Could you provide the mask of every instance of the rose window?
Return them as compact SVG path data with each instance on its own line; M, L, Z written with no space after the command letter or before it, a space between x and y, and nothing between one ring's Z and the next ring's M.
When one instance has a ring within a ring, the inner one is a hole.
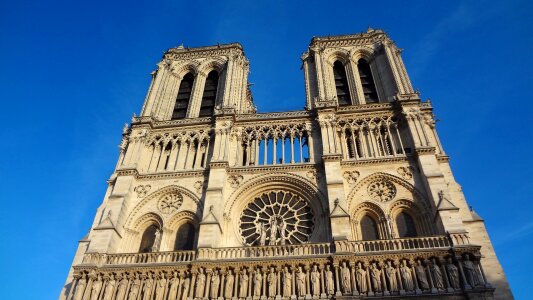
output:
M369 196L375 200L384 202L392 200L395 197L396 193L396 189L393 183L387 180L379 180L369 184L367 191L368 191Z
M308 203L299 196L289 192L279 191L277 192L268 192L254 198L245 208L240 218L240 230L245 245L276 245L297 244L307 242L313 231L314 225L314 220L312 210Z
M179 208L183 202L183 198L181 194L175 193L171 193L173 194L169 194L162 196L160 200L159 199L158 207L161 212L167 214L179 209Z

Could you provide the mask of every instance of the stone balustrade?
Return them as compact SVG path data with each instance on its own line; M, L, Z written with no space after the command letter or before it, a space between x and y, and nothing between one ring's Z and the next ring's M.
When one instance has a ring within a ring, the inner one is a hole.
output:
M316 244L283 245L273 246L263 246L245 247L223 248L202 248L198 249L198 260L223 259L233 259L256 258L266 258L303 256L314 255L312 256L321 255L327 255L333 253L331 244L327 243L320 243Z
M175 251L173 252L162 252L140 253L125 253L111 254L89 253L85 254L82 264L107 265L137 264L160 263L190 262L194 260L196 255L195 251Z
M397 239L377 240L365 241L336 241L335 244L336 252L352 252L356 253L375 252L395 251L410 250L429 249L448 248L452 246L450 238L446 236L434 236L430 237L403 238ZM461 239L457 240L461 242L465 242Z

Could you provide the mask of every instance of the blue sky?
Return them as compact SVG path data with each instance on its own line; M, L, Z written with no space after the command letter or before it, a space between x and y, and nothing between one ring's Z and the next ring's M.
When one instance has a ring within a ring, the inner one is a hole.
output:
M6 299L57 299L79 240L86 234L106 188L106 180L114 169L123 123L140 110L150 79L149 75L165 49L183 44L190 47L239 41L251 63L250 81L257 106L261 112L300 109L304 106L304 87L300 56L314 35L355 33L371 27L384 29L404 51L404 60L414 86L420 90L423 98L431 98L439 119L438 130L458 181L462 185L468 201L486 221L486 225L517 299L533 298L530 279L533 224L531 210L533 137L530 128L532 120L532 4L527 1L410 1L375 1L339 1L334 5L321 1L182 1L46 1L4 1L0 2L0 90L4 124L1 128L0 183L3 208L0 213L3 246L0 251L0 280Z

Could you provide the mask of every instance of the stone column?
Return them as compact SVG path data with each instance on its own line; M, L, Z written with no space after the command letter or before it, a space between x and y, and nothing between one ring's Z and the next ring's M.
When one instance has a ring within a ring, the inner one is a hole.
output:
M340 285L339 274L339 264L338 262L334 262L333 267L334 265L335 272L335 276L336 294L334 295L338 296L342 296L342 293Z

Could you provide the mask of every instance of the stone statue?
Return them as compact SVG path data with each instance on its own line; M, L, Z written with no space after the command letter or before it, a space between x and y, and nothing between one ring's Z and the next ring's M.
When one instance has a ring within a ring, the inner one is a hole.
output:
M219 271L215 269L211 278L211 290L210 288L211 299L217 299L220 285L220 277L218 272Z
M392 238L396 238L395 237L394 231L392 223L392 219L390 215L389 214L386 218L386 222L390 237Z
M260 270L256 270L255 272L254 279L254 291L253 296L256 297L260 297L261 295L262 277Z
M102 279L100 274L98 274L96 280L93 281L91 289L91 295L90 300L97 300L99 297L101 289L103 284Z
M280 228L279 227L280 235L280 239L281 239L280 243L281 245L285 245L286 243L286 237L287 223L285 221L281 221Z
M148 277L145 281L143 289L143 300L151 300L152 298L152 294L154 283L151 273L148 273Z
M206 281L206 276L204 273L203 268L199 268L199 272L196 279L195 296L197 298L204 298L204 293Z
M430 267L431 270L433 275L434 283L435 287L440 290L444 289L444 286L442 273L439 266L437 264L435 260L433 258L433 262Z
M249 277L246 271L246 269L243 269L239 278L239 287L240 285L239 296L241 298L246 298L248 293L248 285Z
M72 299L75 300L82 300L83 295L86 287L87 282L86 281L86 275L84 272L78 279L75 289L75 291L74 295Z
M171 279L169 281L170 289L169 287L168 299L176 300L178 295L177 295L179 284L179 280L177 272L174 272Z
M230 269L227 274L226 279L224 293L224 297L229 299L233 297L233 293L234 275L232 274L232 270Z
M378 268L375 263L373 263L371 269L370 274L373 286L374 286L374 291L376 292L380 292L382 291L381 280L381 276L380 278L381 272Z
M330 265L326 265L325 278L326 276L326 292L328 296L330 296L334 294L334 282L333 273L330 268Z
M429 289L429 286L425 268L424 267L420 261L419 259L415 268L416 275L420 284L420 288L423 290L425 290Z
M341 283L343 290L344 293L351 293L351 286L350 275L350 271L345 262L342 263L341 274Z
M138 274L135 274L135 276L133 280L132 281L131 285L128 299L137 299L140 289L141 282Z
M183 281L182 283L183 287L182 299L187 299L189 292L190 286L191 286L190 282L190 278L186 277Z
M398 287L396 273L397 273L396 268L395 268L391 265L391 261L388 261L385 270L385 274L387 277L389 284L390 290L391 292L395 292L398 291Z
M414 290L414 284L411 271L404 260L400 268L400 273L404 283L404 288L406 291L410 291Z
M272 268L271 266L270 271L267 277L269 297L275 297L276 295L277 280L277 276L273 267Z
M151 252L155 252L159 251L159 249L161 241L161 232L158 228L155 233L155 237L154 242L151 248Z
M156 300L163 300L163 299L165 292L167 283L167 279L165 277L164 273L161 273L160 277L156 284L155 297Z
M259 242L260 246L262 246L266 245L267 231L266 224L264 223L260 223L257 225L257 229L259 233Z
M464 261L463 262L463 266L466 279L469 284L473 287L477 286L479 282L477 276L473 262L470 259L468 254L467 254Z
M301 267L298 267L298 271L296 275L296 283L298 291L298 294L300 297L304 297L306 293L306 291L305 286L306 288L305 279L305 275L303 272Z
M116 282L113 274L111 274L109 280L107 281L105 291L102 300L112 300L115 290Z
M283 279L283 297L290 297L292 293L291 289L292 285L292 280L293 276L292 275L289 271L287 267L284 268Z
M358 285L359 291L361 293L366 293L368 289L367 288L367 283L366 276L367 276L366 272L362 267L360 262L358 262L358 264L356 272L356 277Z
M449 278L450 284L452 288L456 289L460 288L460 284L459 277L458 269L453 263L451 258L448 258L448 263L446 266L447 271Z
M276 245L277 240L278 226L277 219L275 218L273 218L270 225L270 230L269 245Z
M125 123L123 127L122 132L123 135L127 134L129 130L129 126L128 123Z
M319 296L320 294L320 274L317 269L317 265L314 265L310 276L311 276L310 281L311 279L312 295L315 296Z

